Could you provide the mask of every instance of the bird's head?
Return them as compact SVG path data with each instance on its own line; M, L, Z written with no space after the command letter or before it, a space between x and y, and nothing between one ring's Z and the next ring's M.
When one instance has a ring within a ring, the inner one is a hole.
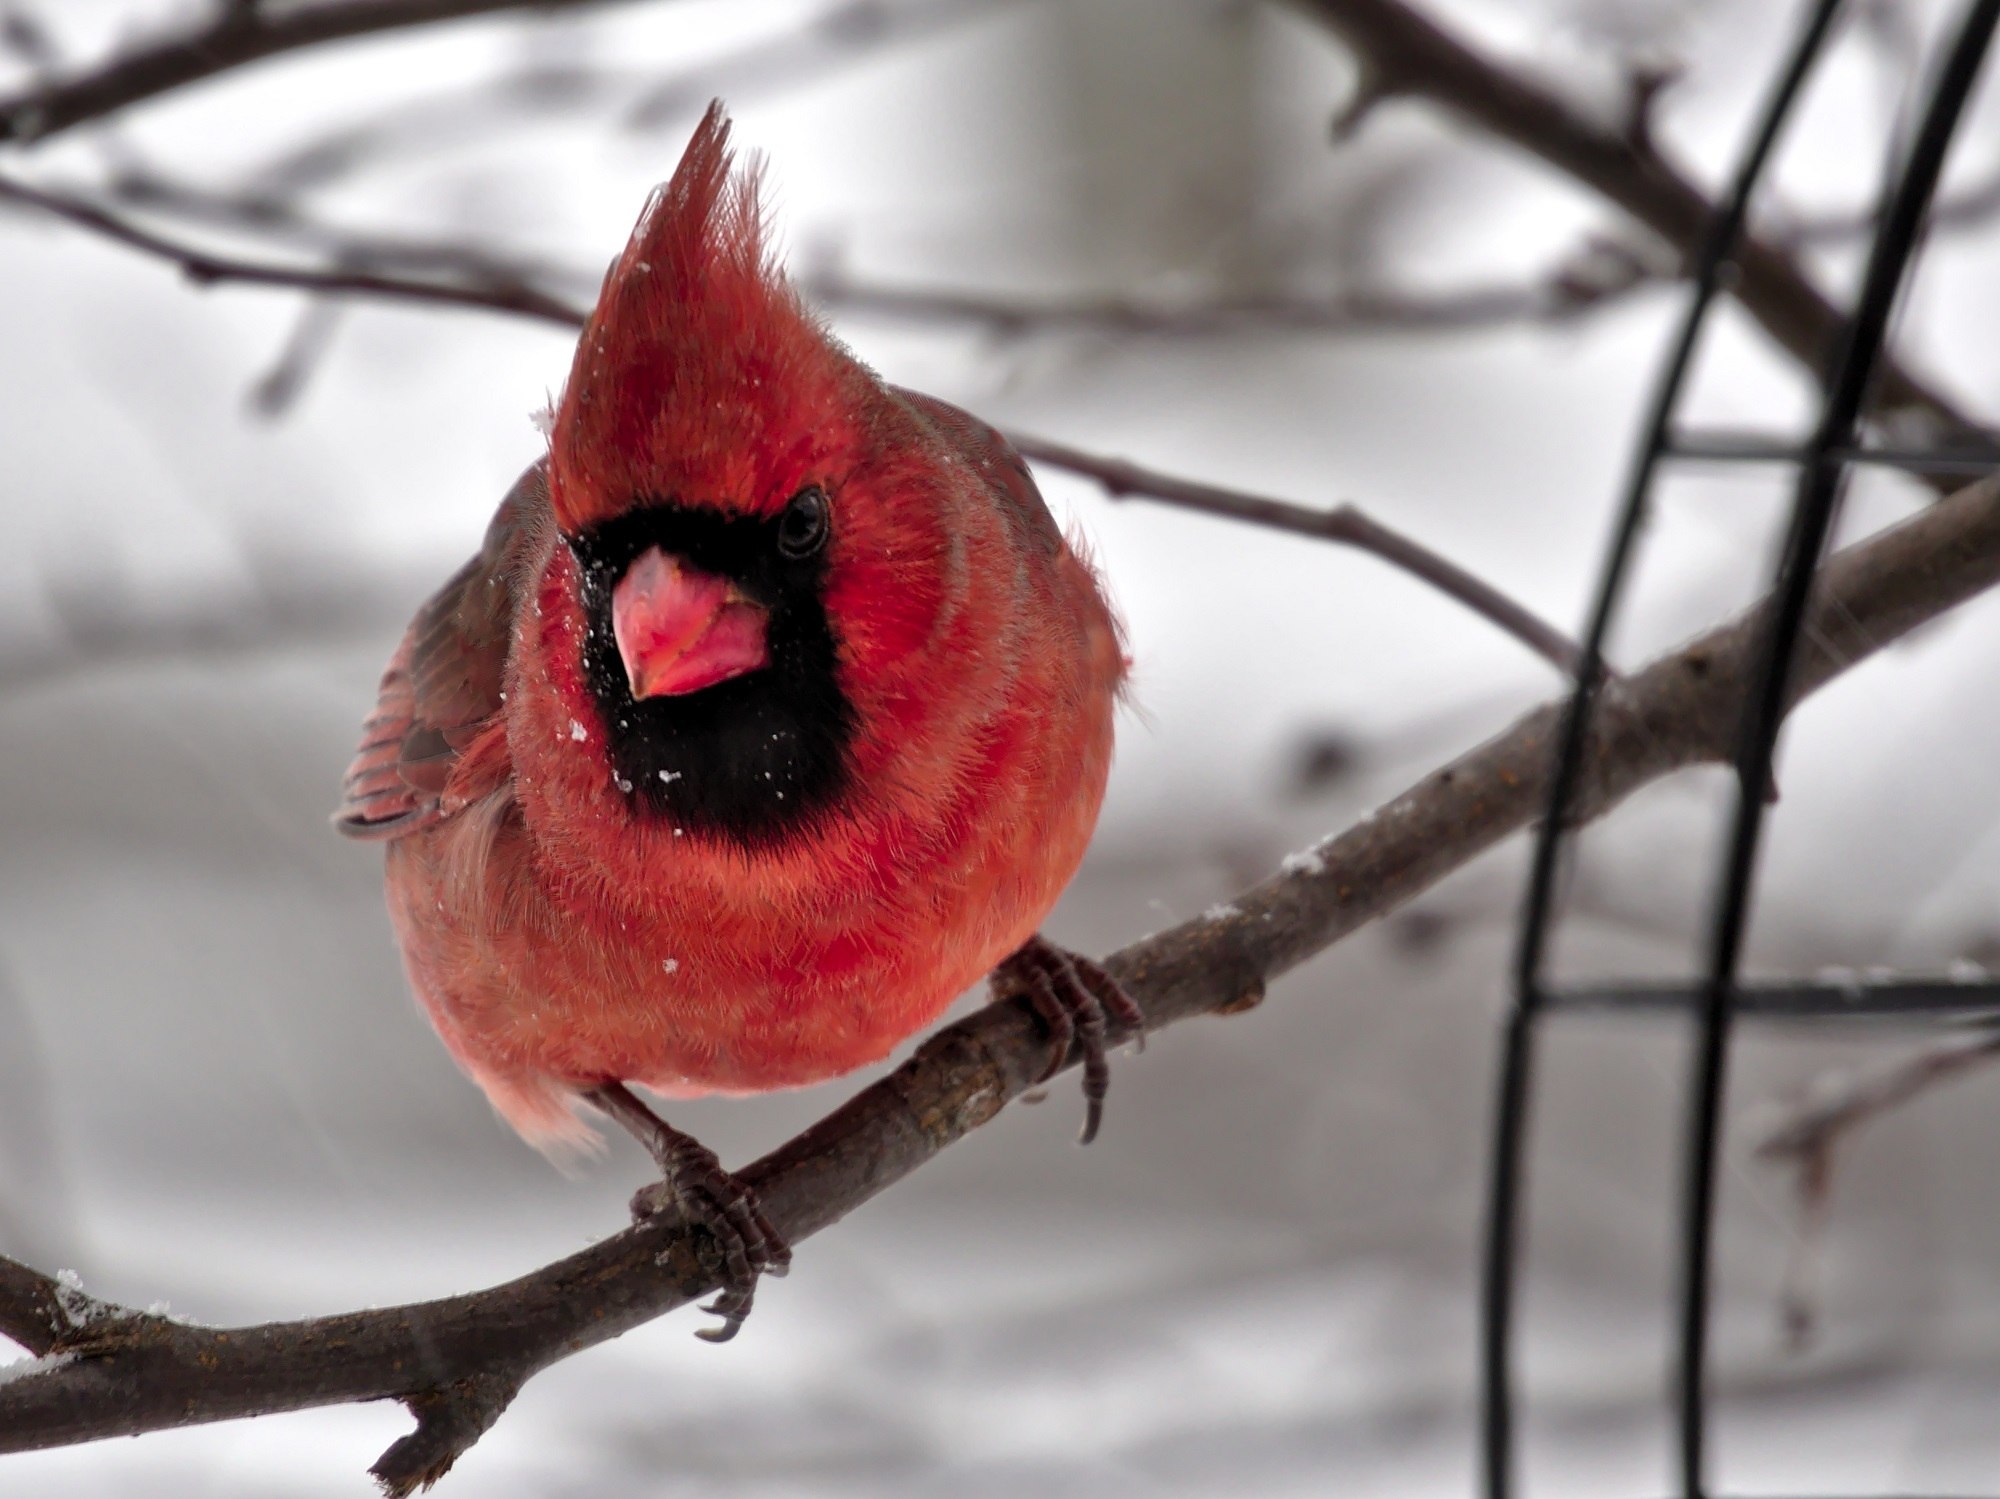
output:
M671 180L653 194L587 322L550 430L549 494L586 624L584 671L606 727L613 772L654 810L752 839L789 830L833 799L851 770L858 698L928 629L940 605L946 521L913 470L910 414L819 324L775 265L765 240L756 169L734 169L721 105L705 115Z

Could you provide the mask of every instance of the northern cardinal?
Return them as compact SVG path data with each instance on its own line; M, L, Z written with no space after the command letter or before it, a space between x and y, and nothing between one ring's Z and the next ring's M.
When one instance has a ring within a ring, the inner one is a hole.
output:
M386 670L335 820L351 837L387 840L387 897L412 987L453 1055L516 1131L543 1147L591 1135L574 1110L587 1102L637 1135L664 1173L633 1207L687 1213L718 1235L730 1270L710 1338L730 1337L749 1310L758 1273L783 1271L790 1254L749 1191L702 1146L655 1116L627 1084L672 1097L810 1085L882 1058L983 974L1031 999L1050 1034L1052 1073L1075 1047L1085 1055L1088 1139L1100 1119L1107 1042L1139 1027L1138 1009L1106 973L1035 935L1092 836L1111 761L1114 705L1126 670L1120 632L1091 567L1062 537L1021 460L995 430L944 402L887 385L826 333L767 252L754 172L734 168L720 104L701 121L672 179L650 199L582 334L542 459L504 498L477 555L420 610Z

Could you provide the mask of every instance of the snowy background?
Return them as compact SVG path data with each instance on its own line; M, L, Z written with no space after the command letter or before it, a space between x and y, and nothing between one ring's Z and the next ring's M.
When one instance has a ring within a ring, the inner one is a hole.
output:
M227 1323L458 1292L513 1275L615 1229L646 1164L630 1147L566 1180L504 1131L408 1002L380 904L378 854L337 839L325 822L377 674L411 609L464 556L538 441L528 419L566 372L569 336L499 316L353 304L282 420L249 406L301 313L295 294L190 288L159 264L12 211L0 237L0 1248L118 1299ZM1493 1055L1523 864L1519 840L1279 986L1258 1012L1185 1026L1117 1065L1105 1137L1081 1151L1070 1078L802 1249L735 1344L710 1348L681 1313L542 1374L447 1481L447 1495L1466 1495L1473 1479L1474 1281ZM1352 70L1334 42L1290 13L1252 4L1114 0L956 4L894 45L838 47L809 66L745 70L730 61L802 24L811 6L682 0L563 20L464 23L287 58L0 160L0 169L77 185L135 161L197 185L255 181L307 141L363 118L403 132L384 154L310 188L310 208L354 229L467 236L565 268L583 295L714 90L728 94L742 143L763 150L792 263L870 283L1024 297L1451 288L1544 275L1613 212L1421 107L1391 104L1341 150L1325 134ZM1641 400L1677 297L1657 290L1563 327L1142 339L832 315L839 332L884 373L1011 425L1173 471L1324 505L1353 498L1569 626L1579 620ZM1213 903L1554 692L1554 673L1476 620L1364 557L1133 504L1045 475L1050 503L1094 538L1129 621L1139 675L1099 839L1050 930L1103 952ZM1784 1351L1776 1303L1797 1221L1786 1176L1749 1158L1759 1120L1823 1069L1886 1059L1912 1036L1750 1031L1738 1052L1720 1238L1717 1483L1730 1492L2000 1492L1999 1075L1966 1081L1867 1133L1841 1161L1811 1351ZM1991 689L2000 599L1986 599L1846 678L1800 713L1786 744L1752 959L1765 972L2000 961L2000 699ZM1576 1019L1555 1027L1540 1080L1526 1342L1528 1494L1639 1496L1666 1486L1666 1359L1684 1034L1668 1022ZM1716 182L1784 39L1793 6L1629 0L1457 0L1428 9L1610 117L1624 61L1664 52L1688 63L1659 123L1671 151ZM370 1493L363 1469L409 1420L388 1406L345 1408L0 1460L4 1495L335 1496ZM1697 773L1647 792L1583 842L1560 959L1571 975L1678 975L1696 951L1727 788ZM1787 495L1767 475L1692 469L1668 486L1615 654L1637 662L1751 597ZM1892 45L1845 39L1785 150L1776 208L1799 214L1866 205L1901 78ZM2000 226L1939 236L1903 318L1909 357L1977 414L2000 407ZM1795 430L1809 407L1799 375L1737 318L1708 349L1695 407L1718 424ZM680 1106L673 1117L736 1162L764 1152L852 1091L850 1082L795 1096ZM193 0L34 3L72 63L197 10ZM607 83L558 107L481 114L487 83L534 65L599 68ZM1985 91L1949 180L1976 186L2000 163L2000 98ZM1884 477L1856 489L1850 535L1909 512L1918 492ZM623 122L632 101L663 80L683 86L646 130ZM1854 255L1833 247L1812 262L1829 287L1851 283ZM1888 8L1928 35L1947 6Z

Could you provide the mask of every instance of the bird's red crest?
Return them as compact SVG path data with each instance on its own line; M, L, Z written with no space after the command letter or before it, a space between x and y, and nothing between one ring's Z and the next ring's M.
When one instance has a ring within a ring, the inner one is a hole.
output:
M833 438L853 362L812 317L770 257L765 241L757 167L737 168L728 146L729 124L719 100L705 114L671 180L653 192L583 331L551 431L550 494L561 527L572 533L646 501L678 501L766 514L783 505Z

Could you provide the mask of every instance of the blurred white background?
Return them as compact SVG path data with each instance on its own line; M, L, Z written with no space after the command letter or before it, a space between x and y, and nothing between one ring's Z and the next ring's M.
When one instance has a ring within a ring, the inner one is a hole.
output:
M615 1229L647 1165L626 1145L573 1181L518 1144L458 1075L406 994L379 900L379 855L337 839L325 822L378 672L411 610L464 556L539 440L528 420L566 373L569 334L481 313L345 304L291 408L273 420L250 400L299 323L297 294L189 287L158 263L11 209L0 234L0 1248L118 1299L221 1322L304 1315L464 1290L515 1274ZM1078 1151L1072 1078L802 1249L734 1345L708 1347L682 1313L542 1374L447 1481L447 1495L1430 1495L1470 1491L1475 1266L1495 1039L1523 867L1519 840L1279 986L1258 1012L1185 1026L1117 1065L1105 1137ZM1390 102L1345 146L1326 135L1354 70L1331 36L1281 7L1222 0L928 0L935 17L779 67L744 67L823 8L684 0L435 27L286 57L37 146L0 149L0 171L78 186L136 166L199 188L283 179L313 213L358 231L461 239L553 262L582 297L714 91L729 98L740 143L767 152L777 221L795 270L865 284L1014 298L1432 292L1544 278L1591 232L1635 237L1614 209L1420 105ZM1680 298L1656 288L1561 324L1144 337L829 312L839 333L883 373L1012 426L1192 476L1324 505L1352 498L1565 624L1579 621L1649 376ZM1100 952L1204 909L1559 689L1553 672L1474 618L1362 556L1139 505L1045 474L1050 503L1094 540L1129 621L1138 681L1102 830L1051 931ZM1759 1119L1826 1067L1880 1061L1914 1039L1745 1031L1735 1072L1721 1232L1717 1482L1729 1492L1872 1493L2000 1489L1999 1075L1967 1081L1868 1131L1840 1161L1811 1351L1783 1350L1776 1300L1797 1222L1786 1175L1749 1159ZM2000 601L1986 599L1844 679L1800 713L1786 741L1753 953L1761 972L2000 961L2000 713L1991 684ZM1663 1401L1684 1035L1665 1021L1572 1020L1554 1029L1538 1093L1527 1341L1529 1494L1643 1495L1666 1484ZM1676 0L1425 0L1424 10L1609 118L1635 58L1685 63L1657 121L1666 148L1711 185L1726 171L1795 8ZM332 1410L0 1460L5 1495L350 1496L408 1416L388 1405ZM1727 797L1720 776L1686 775L1638 798L1583 841L1560 956L1569 974L1674 976L1693 962ZM1720 618L1757 591L1787 492L1766 474L1691 469L1666 488L1615 655L1633 663ZM1847 34L1786 143L1772 209L1803 216L1867 205L1907 65L1883 35L1929 36L1956 8L1914 0ZM1982 418L2000 403L2000 222L1938 235L1902 320L1906 356ZM1706 352L1695 409L1719 424L1797 429L1806 383L1738 318ZM200 12L195 0L21 0L74 67ZM759 1155L851 1092L851 1082L789 1097L679 1105L671 1116L735 1162ZM1988 87L1961 137L1948 195L2000 168L2000 98ZM306 181L292 154L360 121L387 132L379 151ZM601 76L558 107L492 93L493 80L561 66ZM1855 491L1850 536L1920 504L1913 485L1875 476ZM1830 289L1851 284L1856 256L1835 244L1810 260ZM632 102L668 81L678 90L637 130Z

